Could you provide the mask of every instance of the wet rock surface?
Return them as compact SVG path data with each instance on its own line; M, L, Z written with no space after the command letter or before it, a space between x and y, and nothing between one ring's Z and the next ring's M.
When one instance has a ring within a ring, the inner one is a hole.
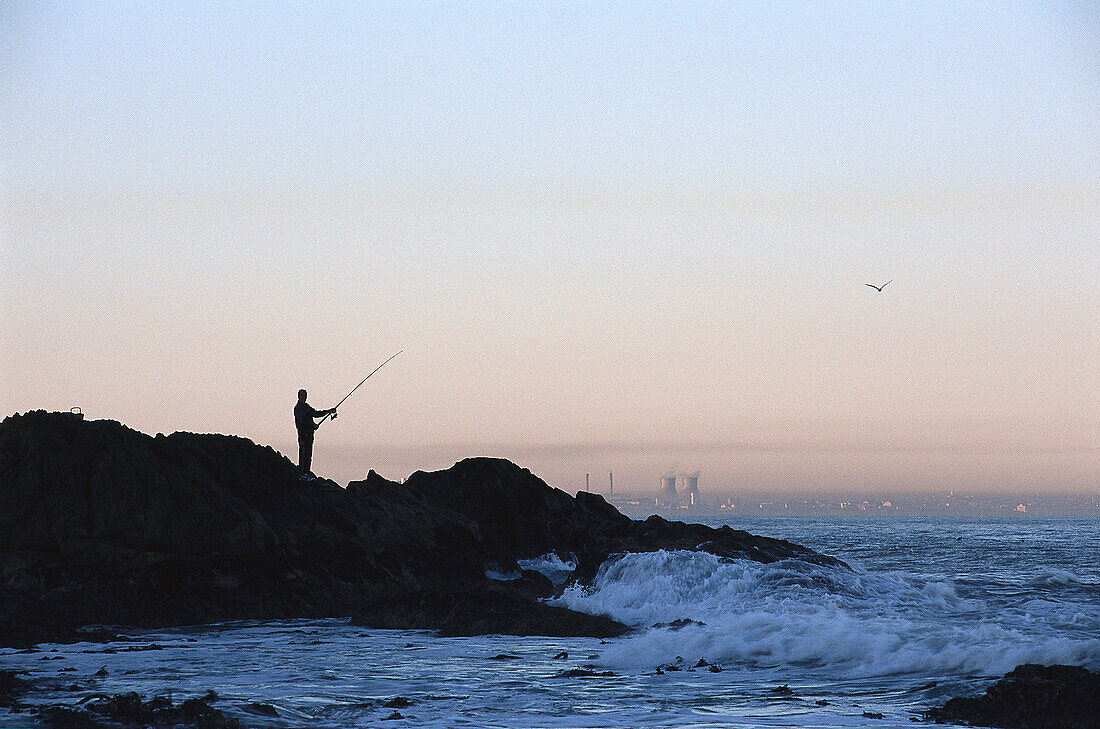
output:
M1018 667L989 687L982 696L952 698L943 705L925 712L925 719L936 722L1017 729L1100 729L1100 672L1091 672L1082 667L1058 665L1047 666L1026 664Z
M437 629L442 636L468 636L490 634L559 636L615 637L628 631L627 626L604 616L586 614L541 603L533 595L488 582L457 587L445 591L426 589L395 592L364 606L353 618L355 624L388 629Z
M597 495L582 493L573 498L505 459L472 458L435 473L416 472L402 485L372 472L344 488L329 480L298 481L296 465L276 451L236 436L186 433L149 436L112 421L88 421L67 413L34 412L8 417L0 425L0 577L0 645L23 646L46 640L83 640L80 625L157 627L248 619L355 616L364 626L436 628L453 635L488 633L608 636L626 629L609 619L583 615L537 602L555 589L542 575L521 571L515 561L554 551L576 555L575 580L590 580L608 556L629 551L689 549L768 562L791 557L843 568L839 561L785 541L661 519L630 520ZM519 578L502 582L485 580L487 569Z
M45 725L57 729L94 729L99 728L128 729L142 727L193 727L197 729L243 729L239 719L226 717L222 711L211 706L203 699L187 699L177 706L165 697L157 697L145 702L137 693L126 693L113 696L94 699L76 706L56 705L42 709L39 714Z
M13 709L17 709L20 705L19 698L27 687L27 682L16 673L12 671L0 670L0 708Z

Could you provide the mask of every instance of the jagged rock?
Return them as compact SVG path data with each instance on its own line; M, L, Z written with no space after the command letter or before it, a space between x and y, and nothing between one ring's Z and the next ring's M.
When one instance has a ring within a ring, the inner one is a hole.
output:
M63 413L32 412L0 422L0 558L0 644L25 645L70 634L74 626L85 624L171 625L242 619L351 615L365 596L399 585L482 578L484 563L503 556L491 553L476 525L463 517L393 490L343 489L329 481L298 482L296 466L274 451L237 437L181 433L153 438L111 421L85 421Z
M608 636L622 633L624 625L537 602L553 593L555 585L537 572L520 570L515 560L554 551L576 553L579 564L573 579L590 580L609 556L630 551L693 549L763 561L793 558L843 567L841 562L796 545L740 532L664 520L631 521L594 493L569 496L507 460L468 458L443 471L415 473L402 485L371 472L345 489L328 480L298 481L296 466L274 450L239 437L188 433L148 436L113 421L87 421L69 414L38 411L9 417L0 424L0 614L0 645L26 646L43 640L71 640L76 627L87 624L162 626L235 620L356 615L364 625L441 629L446 634L498 633ZM488 568L519 579L492 583L484 578Z
M406 708L413 705L414 702L401 695L389 700L382 705L386 708Z
M529 471L503 459L472 458L461 461L444 471L414 473L404 482L408 491L430 503L461 513L477 523L488 539L511 554L522 556L535 556L559 549L576 552L593 534L632 522L597 495L581 492L575 499L562 491L551 487Z
M1082 667L1060 665L1044 666L1033 664L1024 664L1017 667L987 689L984 695L973 697L957 697L950 699L943 705L925 712L925 719L940 723L966 723L977 726L1002 727L1010 729L1097 729L1100 725L1100 672L1092 672Z
M41 711L40 716L54 729L124 729L155 726L160 727L193 727L197 729L242 729L238 719L226 717L222 711L209 706L203 699L188 699L176 707L165 697L156 697L146 702L136 693L131 692L89 701L81 708L63 705L50 706Z
M846 567L841 561L789 542L757 536L725 526L719 529L697 524L669 521L655 515L642 522L629 519L597 494L581 492L574 498L550 486L529 471L503 459L475 458L461 461L450 469L430 473L416 472L404 483L406 489L429 502L456 511L476 522L491 544L516 558L531 557L552 551L571 552L580 558L575 577L588 583L609 556L619 553L677 549L709 552L718 556L746 558L766 563L791 558L832 566Z

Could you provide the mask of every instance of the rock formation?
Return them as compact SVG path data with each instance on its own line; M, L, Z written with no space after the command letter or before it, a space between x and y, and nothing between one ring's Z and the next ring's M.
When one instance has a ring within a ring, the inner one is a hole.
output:
M577 579L590 579L608 555L629 551L692 549L765 561L794 558L842 566L837 560L787 542L660 519L632 521L594 494L572 497L506 460L469 458L444 471L415 473L401 485L373 473L345 489L330 481L300 482L294 464L274 450L234 436L185 433L149 437L113 421L87 421L71 414L38 411L6 418L0 425L0 640L6 646L61 638L83 624L162 626L233 620L357 615L364 624L392 627L424 627L442 628L450 633L495 632L611 635L626 628L606 618L596 619L536 602L553 588L534 573L512 582L490 582L485 570L521 573L515 560L554 551L578 557Z
M1047 666L1026 664L1017 667L995 683L981 696L952 698L942 706L926 711L925 718L936 722L1017 729L1100 729L1100 674L1081 667L1058 665Z

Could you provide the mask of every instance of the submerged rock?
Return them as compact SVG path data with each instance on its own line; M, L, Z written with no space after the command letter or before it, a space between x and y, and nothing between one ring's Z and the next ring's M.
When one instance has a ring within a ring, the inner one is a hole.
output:
M40 711L40 716L48 725L57 729L123 729L151 727L193 727L197 729L242 729L239 719L226 717L223 712L210 706L203 699L189 699L176 706L165 697L157 697L145 702L137 693L132 692L88 701L81 707L58 705L47 707Z
M952 698L943 705L925 712L925 719L940 723L966 723L977 726L998 727L1009 729L1100 729L1100 672L1092 672L1082 667L1059 665L1046 666L1024 663L991 685L982 696Z
M563 671L555 675L554 678L581 678L604 677L614 677L616 674L612 671L598 671L588 668L575 668Z

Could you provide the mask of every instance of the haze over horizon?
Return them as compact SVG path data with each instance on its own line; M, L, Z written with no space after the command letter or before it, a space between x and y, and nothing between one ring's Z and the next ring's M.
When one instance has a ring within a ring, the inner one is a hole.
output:
M383 359L404 348L317 433L314 470L343 482L377 471L394 480L474 455L506 456L567 491L615 472L617 485L654 483L666 469L702 470L705 483L746 490L1100 493L1100 8L1088 3L778 5L699 3L675 8L562 4L362 5L261 7L102 5L79 2L8 4L0 12L0 191L5 279L0 298L0 414L80 406L89 418L112 418L145 432L224 432L246 436L296 458L291 409L301 386L318 409L332 405Z

